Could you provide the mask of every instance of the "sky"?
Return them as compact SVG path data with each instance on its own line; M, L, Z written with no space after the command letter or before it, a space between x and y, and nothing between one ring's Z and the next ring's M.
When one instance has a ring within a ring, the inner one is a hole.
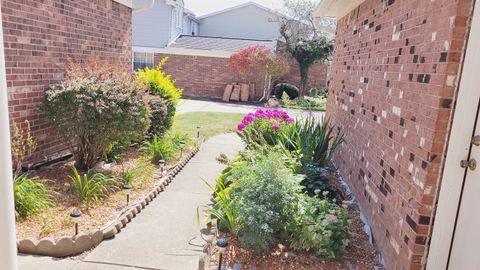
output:
M199 16L216 11L220 10L252 1L253 0L184 0L185 6L188 9L194 12L198 16ZM266 7L273 9L278 9L282 8L283 0L254 0L254 1Z

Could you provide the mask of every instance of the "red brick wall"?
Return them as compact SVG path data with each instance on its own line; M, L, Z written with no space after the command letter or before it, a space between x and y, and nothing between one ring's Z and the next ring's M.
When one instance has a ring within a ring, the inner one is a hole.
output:
M472 6L473 0L454 1L450 0L423 1L411 0L366 0L360 6L338 21L334 57L330 73L328 115L346 134L346 143L338 149L335 159L343 176L352 188L373 229L374 237L389 269L421 269L425 261L428 240L431 231L436 199L443 165L447 138Z
M29 120L38 145L37 157L50 154L64 148L61 141L39 113L38 106L43 100L45 90L53 84L59 83L64 74L63 67L69 57L76 59L85 59L92 55L99 59L117 61L130 66L131 60L131 9L111 0L1 0L4 36L7 79L9 95L9 107L11 120L25 127L24 121Z
M178 55L168 54L155 54L155 63L158 64L163 57L168 57L167 63L164 67L164 71L172 76L176 81L177 86L184 89L184 96L218 98L222 98L224 90L227 84L245 81L229 68L229 58L223 58L199 56ZM264 81L264 77L259 76L250 81L256 84L256 98L260 98L263 93Z
M199 56L193 56L166 54L155 54L155 63L158 64L163 57L169 57L164 70L176 80L177 86L184 88L184 96L198 97L221 98L227 84L244 81L240 76L231 71L228 58L223 58ZM324 64L315 64L310 71L310 76L309 87L317 87L324 90L326 86L327 70L327 66ZM300 86L300 77L298 64L291 59L290 72L276 81L281 82L287 82L292 83L297 86ZM250 81L256 84L256 93L255 100L257 100L263 95L264 80L264 76L258 76Z

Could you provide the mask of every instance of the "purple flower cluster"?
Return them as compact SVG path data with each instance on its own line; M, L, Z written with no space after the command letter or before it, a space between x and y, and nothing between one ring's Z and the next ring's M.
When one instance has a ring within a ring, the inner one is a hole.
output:
M244 130L250 123L254 122L259 119L276 120L289 124L294 122L294 119L290 117L286 111L273 109L275 110L265 110L259 109L254 112L255 113L250 113L244 116L243 120L242 121L237 127L240 131ZM281 126L277 123L276 123L271 126L275 130L279 130Z

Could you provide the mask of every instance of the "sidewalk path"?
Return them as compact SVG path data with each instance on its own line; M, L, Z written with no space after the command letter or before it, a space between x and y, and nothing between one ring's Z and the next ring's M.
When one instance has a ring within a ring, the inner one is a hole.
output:
M257 109L267 109L264 107L250 105L231 103L220 102L216 101L197 100L189 99L182 99L177 110L177 114L183 114L193 112L214 112L237 113L243 113L245 114L253 111ZM310 111L294 109L282 109L287 111L291 116L295 117L302 116L306 116L310 114L310 113L319 118L324 115L324 112L318 111Z
M161 193L146 208L113 239L103 242L82 260L76 260L67 259L61 260L44 257L40 258L32 256L19 256L19 270L34 270L84 270L88 269L103 270L150 269L195 270L198 266L198 260L205 242L202 238L201 229L205 228L202 217L201 224L197 224L196 213L197 207L210 203L211 192L203 180L213 183L224 167L215 160L221 152L230 157L243 148L241 141L235 134L224 134L213 137L202 145L200 150L174 179L165 192Z

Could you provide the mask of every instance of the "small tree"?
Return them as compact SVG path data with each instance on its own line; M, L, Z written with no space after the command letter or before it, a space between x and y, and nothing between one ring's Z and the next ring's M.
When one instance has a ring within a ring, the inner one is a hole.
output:
M235 53L230 56L230 67L244 79L250 80L254 77L260 74L265 77L265 84L263 96L260 100L264 99L268 90L270 89L272 78L276 78L288 73L289 69L288 61L284 57L275 54L268 48L261 45L250 47L241 50Z
M308 84L310 67L317 62L325 61L329 59L333 50L332 42L324 35L319 35L315 21L314 11L316 4L310 0L285 0L286 13L290 15L284 18L281 23L280 32L286 43L285 50L290 55L298 62L300 70L301 82L301 89L304 93Z
M53 87L47 91L42 107L45 118L57 129L70 148L75 158L77 167L81 169L89 169L105 154L110 143L114 141L130 141L142 138L148 123L145 103L139 92L139 86L132 81L131 75L127 70L98 61L93 61L83 65L71 63L67 68L66 79L59 85Z

